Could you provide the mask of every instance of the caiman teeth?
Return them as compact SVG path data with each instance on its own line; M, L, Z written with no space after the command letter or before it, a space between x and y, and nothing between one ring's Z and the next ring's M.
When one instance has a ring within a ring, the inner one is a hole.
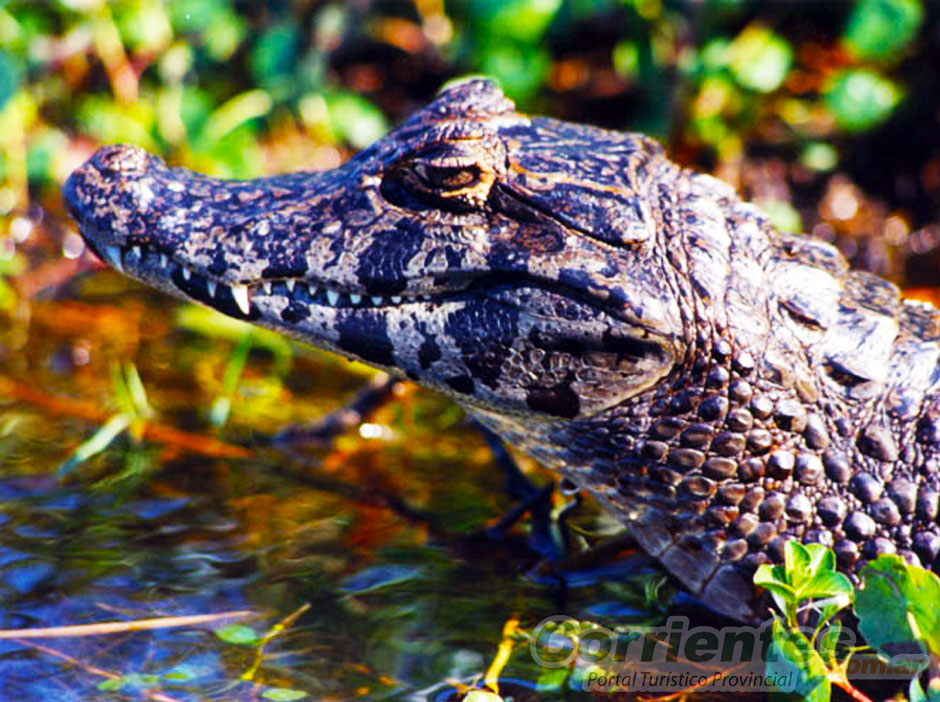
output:
M207 300L200 295L195 295L199 300L223 307L227 298L225 291L230 290L234 303L244 316L250 317L253 289L260 294L262 290L265 295L290 294L306 291L309 300L314 303L331 307L382 307L390 304L394 305L429 300L429 295L415 294L386 296L382 295L367 295L361 292L345 292L320 283L310 282L297 278L288 278L277 281L266 280L247 284L229 284L209 279L186 265L170 259L169 254L135 244L130 246L108 245L100 247L101 258L108 264L123 273L129 268L136 273L144 271L147 256L152 265L162 271L161 275L168 276L178 270L182 279L188 283L193 280L204 284ZM190 290L183 290L192 297L194 293Z
M232 285L231 290L233 297L239 308L245 315L249 315L250 309L249 288L245 285Z
M113 245L110 245L102 247L102 253L107 263L118 270L123 273L124 271L122 259L122 253L120 247Z

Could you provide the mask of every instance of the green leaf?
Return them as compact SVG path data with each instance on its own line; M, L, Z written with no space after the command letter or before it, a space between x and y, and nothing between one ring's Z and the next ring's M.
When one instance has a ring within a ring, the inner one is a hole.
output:
M188 682L196 679L207 673L198 667L184 662L175 666L162 675L165 681L177 683Z
M156 53L168 45L172 38L172 30L166 8L162 0L130 0L122 3L112 3L115 20L124 43L136 53Z
M803 165L813 170L820 171L831 171L838 163L839 157L838 152L832 145L821 142L814 142L806 145L800 158Z
M827 702L830 698L831 686L824 663L807 638L798 630L789 631L776 619L773 624L771 644L768 648L765 668L768 678L791 682L792 686L777 691L809 702Z
M772 566L768 564L762 564L756 572L753 578L754 584L762 587L783 597L788 601L796 601L794 588L790 585L783 565L778 565Z
M262 692L261 697L276 702L292 702L307 697L307 693L303 691L287 688L268 688Z
M217 637L229 643L243 645L250 645L259 641L259 635L251 628L242 624L233 624L214 630Z
M0 109L2 109L19 88L22 76L22 68L19 62L7 52L0 50Z
M103 425L87 440L80 445L58 470L57 477L61 480L69 474L78 466L93 456L107 449L114 440L130 425L131 419L130 415L122 413L112 417Z
M501 42L510 36L515 43L537 44L562 4L561 0L478 0L469 4L474 23L478 25L481 43L486 43L492 41Z
M920 0L861 0L856 5L848 21L843 37L846 44L855 55L864 59L883 59L895 54L907 46L917 33L923 21L924 10Z
M897 555L882 555L867 565L861 572L864 587L857 594L855 613L859 620L859 629L869 644L886 655L897 653L899 645L909 650L911 644L925 647L935 655L940 655L940 578L935 574L922 568L910 565Z
M612 52L612 61L614 69L621 77L629 79L636 79L640 71L640 48L636 41L628 40L624 40L616 44Z
M127 104L118 104L101 95L89 95L80 100L77 111L77 117L83 132L93 137L98 141L108 143L130 143L152 151L157 149L152 133L155 122L155 115L151 106L142 100Z
M289 79L296 61L300 38L298 28L292 23L281 23L267 27L254 44L249 55L249 64L252 74L260 84L269 88L283 83Z
M348 92L337 92L325 95L326 102L332 130L341 138L354 147L360 149L364 148L388 132L388 124L382 112L368 100L354 93Z
M768 28L757 25L750 25L736 38L729 48L730 68L737 82L744 87L759 92L766 93L771 92L780 86L787 74L793 59L793 52L788 42Z
M758 204L770 218L775 227L780 231L798 233L803 231L802 220L798 211L788 202L781 200L762 200Z
M536 689L540 692L556 692L563 689L569 677L572 673L567 667L559 667L555 668L547 667L540 667L538 677L536 681Z
M902 97L902 91L894 82L872 71L859 69L850 69L839 74L825 92L825 102L840 127L847 131L861 131L869 128L888 118Z
M754 583L780 594L792 602L803 600L841 596L851 597L853 593L852 585L846 576L836 571L835 557L831 550L820 544L812 544L804 545L795 540L791 540L785 545L784 564L770 568L766 565L760 567L754 577Z
M487 46L480 59L480 66L483 72L495 78L508 96L520 103L524 104L533 97L543 84L550 68L550 60L546 51L539 46L522 44L499 43Z

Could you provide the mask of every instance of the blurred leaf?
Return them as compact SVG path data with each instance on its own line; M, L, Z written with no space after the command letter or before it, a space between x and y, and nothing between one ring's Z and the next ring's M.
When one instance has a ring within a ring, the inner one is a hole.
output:
M612 53L612 61L614 69L619 75L625 78L632 79L636 78L639 73L640 63L640 52L637 42L629 40L625 40L616 44Z
M258 83L269 88L283 87L290 78L295 64L299 42L299 32L297 27L290 23L281 23L267 27L253 44L249 57L249 64L252 74Z
M176 683L188 682L207 674L208 672L205 668L188 662L184 662L174 666L162 676L164 680Z
M354 594L363 594L419 578L424 573L419 566L414 566L398 564L388 564L386 565L369 567L351 575L342 581L340 589L347 593Z
M729 59L729 50L732 44L727 39L719 37L707 41L699 53L698 58L701 63L702 67L706 72L711 73L727 67Z
M113 12L122 37L127 45L136 52L156 52L167 46L172 39L172 30L165 6L161 0L133 0L113 4Z
M735 86L727 75L719 73L706 76L701 82L698 94L692 105L692 112L695 118L705 118L718 116L727 113L733 114L739 112L740 96L740 90Z
M60 480L68 475L78 466L93 456L106 450L115 439L130 425L131 419L130 415L121 413L112 417L93 434L89 439L82 443L60 467L57 474Z
M214 631L215 635L222 640L228 643L242 645L250 645L259 641L260 637L251 627L241 624L232 624L219 628Z
M183 85L179 109L180 117L191 139L201 132L209 116L212 112L212 101L210 97L205 91L194 85Z
M154 114L150 105L141 100L125 105L120 105L103 96L97 95L89 95L83 98L78 107L78 121L84 131L94 137L97 141L107 143L129 143L151 150L156 149L151 130L154 124Z
M176 83L182 80L185 75L191 68L193 64L193 50L189 45L183 42L176 42L173 46L164 51L158 62L158 70L162 81L166 83Z
M238 15L232 11L227 11L219 17L219 21L210 24L204 35L207 51L216 61L224 61L230 58L244 38L247 31L245 21Z
M218 21L228 10L225 0L170 0L170 19L173 26L177 31L203 31L213 23Z
M275 357L279 373L286 373L292 363L293 349L290 342L282 336L272 331L252 326L245 322L228 317L211 309L193 304L182 306L178 309L175 320L177 325L192 332L238 344L249 333L253 347L264 348Z
M839 156L838 152L831 144L820 142L814 142L806 145L801 156L801 162L807 167L817 171L828 171L833 169L838 164Z
M260 89L255 89L238 94L220 106L208 117L201 134L201 138L209 143L216 142L248 121L266 115L272 108L273 102L268 92Z
M843 37L845 42L858 57L865 59L883 59L899 52L910 43L919 30L924 18L924 10L920 0L860 0L855 6L847 24Z
M749 89L765 93L771 92L780 86L787 74L793 59L793 51L788 42L768 28L753 24L743 30L728 48L729 63L731 71L740 85Z
M4 108L10 99L17 91L20 85L22 77L22 68L18 60L5 51L0 50L0 109Z
M172 0L169 13L172 26L177 32L201 33L208 54L218 62L229 58L243 39L246 32L245 21L242 17L233 11L226 0Z
M267 700L271 700L274 702L293 702L307 697L307 693L303 691L287 688L268 688L262 692L261 697Z
M789 202L781 200L763 200L757 203L770 218L774 226L780 231L796 233L803 231L802 220L800 214Z
M479 40L481 44L494 43L503 43L509 36L514 43L534 44L539 41L561 5L561 0L478 0L469 4L473 19L483 33Z
M365 148L388 131L388 124L383 113L374 105L362 96L349 92L337 92L324 95L333 132L352 146L359 149Z
M839 74L825 92L825 101L828 108L833 114L838 125L846 131L859 131L867 129L887 119L902 97L901 89L890 80L872 71L861 69L850 69Z
M544 83L550 67L550 58L544 50L536 46L504 44L487 47L479 62L483 72L496 78L507 95L518 102L524 104L535 94Z
M68 144L68 138L59 130L51 127L34 129L33 134L28 146L27 157L27 170L29 182L33 184L50 182L54 177L53 168L56 158L66 151Z
M253 344L251 327L249 327L230 355L224 371L222 385L222 395L215 400L210 411L210 421L215 427L220 428L227 422L231 407L232 399L244 369L248 356Z

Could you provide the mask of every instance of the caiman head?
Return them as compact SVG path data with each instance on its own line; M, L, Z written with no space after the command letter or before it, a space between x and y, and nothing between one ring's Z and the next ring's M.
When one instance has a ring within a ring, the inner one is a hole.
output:
M398 128L334 171L289 174L246 181L222 181L168 165L137 147L105 146L67 180L64 199L90 248L118 270L168 292L379 367L397 371L449 395L479 414L518 422L561 421L594 416L644 391L668 374L682 352L683 321L669 282L676 276L660 253L658 214L651 207L658 169L670 167L656 144L644 138L519 114L493 83L477 79L453 86Z

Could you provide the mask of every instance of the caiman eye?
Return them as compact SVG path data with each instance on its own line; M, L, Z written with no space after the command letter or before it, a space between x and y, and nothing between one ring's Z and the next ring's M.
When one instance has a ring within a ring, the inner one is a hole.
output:
M474 187L480 180L480 168L475 164L464 166L445 166L423 163L416 163L413 167L415 172L425 185L432 189L446 191L457 190Z

